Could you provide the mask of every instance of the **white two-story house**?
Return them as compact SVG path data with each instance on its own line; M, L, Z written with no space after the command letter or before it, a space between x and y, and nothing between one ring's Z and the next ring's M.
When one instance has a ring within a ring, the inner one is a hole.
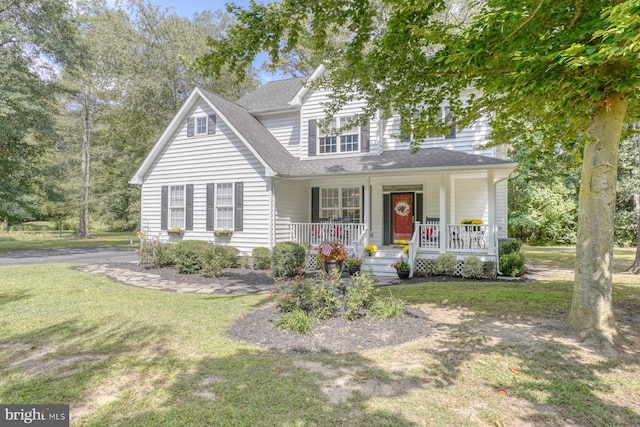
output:
M256 247L272 247L277 242L294 241L307 245L312 253L323 240L339 240L359 256L367 244L376 244L382 254L386 247L409 245L409 259L417 272L425 268L425 261L444 253L453 253L461 260L470 255L496 262L498 238L507 237L507 179L517 165L505 159L505 152L498 149L479 151L490 131L485 120L464 129L452 128L447 135L426 139L416 154L410 154L410 139L399 139L400 118L370 117L368 124L344 129L361 112L365 101L348 103L330 123L325 123L323 104L328 101L328 92L305 85L305 78L269 82L234 103L202 88L195 88L159 139L130 182L141 185L141 230L154 239L170 239L169 230L180 228L182 239L196 239L231 245L248 254ZM461 224L466 219L482 220L482 224ZM320 68L310 79L323 72Z

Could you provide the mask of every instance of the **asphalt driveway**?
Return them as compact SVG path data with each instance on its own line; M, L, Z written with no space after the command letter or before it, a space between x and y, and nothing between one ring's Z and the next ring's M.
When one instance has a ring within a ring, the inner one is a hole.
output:
M13 265L40 264L61 263L75 263L80 264L136 262L139 258L133 249L110 247L86 247L82 248L53 249L45 250L31 250L6 252L0 253L0 266Z

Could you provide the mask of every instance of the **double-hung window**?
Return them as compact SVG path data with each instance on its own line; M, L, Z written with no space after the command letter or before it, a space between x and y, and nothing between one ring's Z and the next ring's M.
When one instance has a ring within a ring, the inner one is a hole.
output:
M233 183L220 183L216 185L216 203L215 207L216 211L216 223L215 228L219 230L233 230Z
M361 218L361 187L344 187L340 188L322 188L320 194L320 208L319 217L336 219L343 218L348 218L355 222L360 222Z
M350 152L359 152L359 126L355 125L356 116L347 116L345 117L336 117L327 122L323 120L319 120L319 154ZM352 127L345 128L350 125Z
M195 131L196 135L207 134L207 117L202 116L204 117L196 117L196 121Z
M170 186L169 203L169 228L177 227L181 228L185 227L185 186Z

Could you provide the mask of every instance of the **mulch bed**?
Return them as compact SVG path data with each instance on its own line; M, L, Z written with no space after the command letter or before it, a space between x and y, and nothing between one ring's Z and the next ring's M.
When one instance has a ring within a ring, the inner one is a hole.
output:
M342 316L316 322L314 329L306 334L300 334L275 330L271 324L278 314L274 305L252 311L240 318L227 333L228 337L257 345L261 347L284 352L311 353L347 353L400 344L427 336L430 332L427 314L415 307L410 307L407 315L401 318L381 320L376 320L365 316L351 321Z

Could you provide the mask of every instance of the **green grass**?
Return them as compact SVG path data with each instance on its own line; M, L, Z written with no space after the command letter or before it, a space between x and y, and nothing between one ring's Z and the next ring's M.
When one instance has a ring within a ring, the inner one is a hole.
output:
M575 246L556 246L552 247L546 246L523 246L522 250L525 255L526 259L531 259L544 264L555 267L569 268L573 269L575 266L575 260L576 250ZM636 248L626 248L614 247L613 268L614 272L623 272L632 264L635 258Z
M58 232L48 232L28 233L17 231L8 233L0 233L0 253L4 252L20 250L57 249L84 247L106 246L115 247L138 247L138 238L135 233L129 232L111 232L99 231L93 232L91 238L85 239L74 238L70 236L70 232L63 232L62 237L58 237Z
M572 283L562 281L532 282L445 282L391 287L393 295L428 309L437 305L447 310L469 309L459 323L446 317L431 320L424 339L402 345L343 355L278 353L228 338L225 333L238 317L270 301L267 295L213 296L152 291L114 283L102 276L82 273L64 265L0 267L0 403L67 403L85 426L248 426L365 425L370 426L447 425L529 425L640 426L640 355L635 351L616 359L597 358L571 340L562 328L541 329L541 337L514 342L492 342L493 333L509 331L516 337L534 327L520 316L551 317L560 324L570 305ZM626 314L640 313L640 284L630 278L614 283L614 304ZM558 256L535 247L532 256L550 264L565 262ZM473 328L480 322L486 327L481 332ZM347 399L335 398L351 389Z

